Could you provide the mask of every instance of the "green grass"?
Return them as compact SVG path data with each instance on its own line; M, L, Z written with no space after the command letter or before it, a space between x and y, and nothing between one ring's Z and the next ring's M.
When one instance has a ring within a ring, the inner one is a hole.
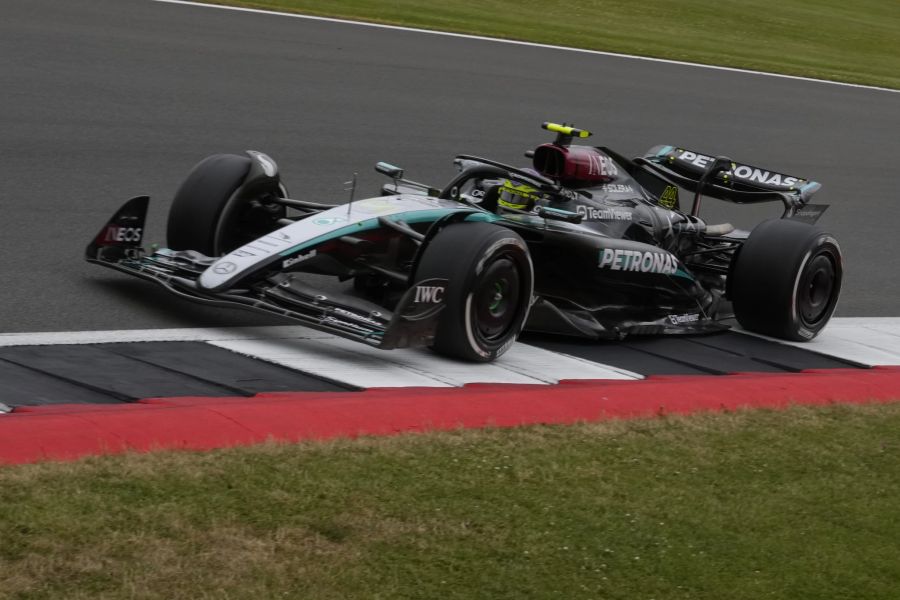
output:
M446 0L442 2L422 2L418 0L255 0L213 0L213 2L458 32L744 68L896 88L900 88L900 4L895 0L795 0L791 1L761 0L644 0Z
M895 598L900 580L900 405L896 404L765 411L583 425L460 432L299 445L269 445L204 453L175 452L95 458L76 463L54 463L0 468L0 598L436 598L789 599Z

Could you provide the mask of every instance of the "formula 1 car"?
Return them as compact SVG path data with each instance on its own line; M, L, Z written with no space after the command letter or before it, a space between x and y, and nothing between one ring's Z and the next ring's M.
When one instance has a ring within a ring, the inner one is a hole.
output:
M591 133L570 126L544 123L557 139L526 153L533 165L525 169L465 154L454 159L460 172L440 189L406 179L401 168L379 162L375 169L391 179L378 196L335 205L289 197L273 159L259 152L212 155L195 166L176 193L168 216L167 247L146 251L141 246L149 197L134 197L120 209L86 248L86 260L155 282L184 299L271 314L380 348L427 346L444 355L474 361L491 361L505 353L523 329L595 339L619 339L628 335L706 333L728 328L722 321L734 317L747 330L790 340L810 340L823 329L834 311L841 285L842 257L836 238L813 225L827 206L808 203L819 183L672 146L656 146L641 157L629 159L608 148L573 144ZM726 224L708 224L698 216L703 195L737 203L782 202L782 218L763 221L748 233ZM354 285L344 292L323 291L304 281L304 274L330 275ZM680 208L683 194L693 194L690 212Z

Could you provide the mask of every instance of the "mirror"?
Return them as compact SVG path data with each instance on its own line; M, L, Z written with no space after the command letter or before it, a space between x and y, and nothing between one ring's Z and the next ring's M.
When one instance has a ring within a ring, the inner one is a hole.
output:
M393 179L399 179L403 177L404 171L403 169L394 165L384 162L378 162L375 166L376 171Z

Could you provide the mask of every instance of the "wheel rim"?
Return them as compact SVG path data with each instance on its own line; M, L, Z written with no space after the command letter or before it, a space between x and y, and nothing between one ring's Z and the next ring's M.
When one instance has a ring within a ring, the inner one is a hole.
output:
M808 326L814 326L828 315L833 303L836 275L834 263L830 256L823 253L816 256L810 261L802 277L798 291L798 312L804 324Z
M485 342L490 343L502 340L507 336L516 321L519 310L521 291L521 278L515 262L507 257L500 257L487 266L477 286L472 307L476 334Z

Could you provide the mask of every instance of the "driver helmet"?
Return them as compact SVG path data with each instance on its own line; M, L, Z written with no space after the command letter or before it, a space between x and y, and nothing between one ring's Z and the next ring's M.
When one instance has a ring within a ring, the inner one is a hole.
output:
M498 207L521 211L531 211L540 197L538 190L526 184L517 184L508 179L504 179L498 189Z

